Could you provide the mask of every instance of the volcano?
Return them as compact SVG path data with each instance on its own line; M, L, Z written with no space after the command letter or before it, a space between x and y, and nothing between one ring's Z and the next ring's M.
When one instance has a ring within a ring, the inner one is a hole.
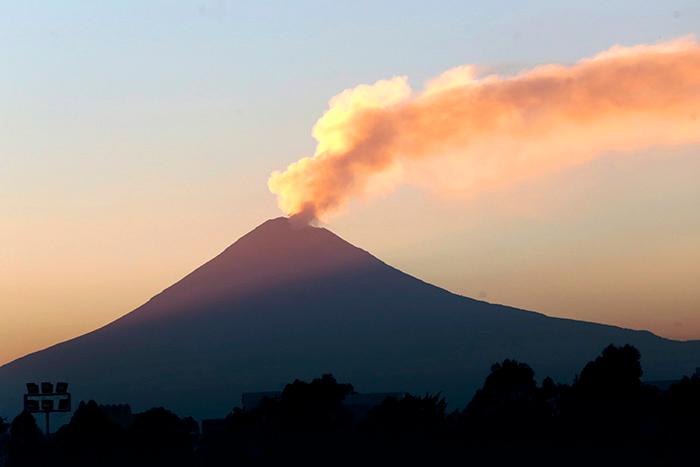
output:
M240 401L242 392L277 390L296 378L308 379L330 372L340 381L350 382L361 392L406 391L416 393L441 392L454 407L464 406L484 379L492 363L510 357L529 363L541 378L547 376L569 383L579 369L609 344L632 344L640 350L646 379L673 379L692 372L700 363L700 341L679 342L661 338L649 332L552 317L459 296L415 278L388 265L323 228L294 226L287 218L269 220L235 242L222 253L125 316L97 330L24 357L0 367L0 413L9 417L20 410L25 381L69 380L75 400L94 399L101 403L129 403L137 410L162 405L182 415L201 417L223 416Z

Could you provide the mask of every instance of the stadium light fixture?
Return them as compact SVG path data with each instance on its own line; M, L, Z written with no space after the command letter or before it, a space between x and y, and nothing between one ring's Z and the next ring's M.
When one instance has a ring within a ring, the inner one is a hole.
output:
M55 383L49 382L42 382L39 384L33 383L26 383L27 392L24 396L24 410L30 413L44 413L46 418L46 435L50 436L50 414L56 412L71 412L71 395L68 391L68 383L64 382L59 382Z
M69 412L71 403L70 399L66 398L62 399L58 399L58 407L57 411L60 412Z
M38 400L27 400L25 404L25 409L30 412L39 412L40 410L40 405Z

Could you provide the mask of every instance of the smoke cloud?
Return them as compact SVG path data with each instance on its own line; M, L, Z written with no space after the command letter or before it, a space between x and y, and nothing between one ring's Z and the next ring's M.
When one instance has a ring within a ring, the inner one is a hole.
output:
M452 69L428 82L420 93L413 92L405 75L346 90L331 99L328 110L313 127L313 135L317 142L315 154L293 163L284 171L272 173L268 182L269 189L276 195L281 209L301 222L309 222L341 209L352 199L371 195L404 183L411 183L448 196L470 196L486 190L498 190L523 180L584 163L609 152L630 153L658 145L680 145L700 142L700 45L692 36L672 41L631 47L616 46L591 58L584 59L572 65L543 65L510 77L491 75L480 76L478 68L468 65Z

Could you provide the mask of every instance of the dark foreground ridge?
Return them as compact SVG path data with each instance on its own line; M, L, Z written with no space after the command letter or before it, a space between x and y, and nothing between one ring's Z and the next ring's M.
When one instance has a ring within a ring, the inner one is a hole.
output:
M222 253L129 314L100 329L17 360L0 368L0 414L17 413L26 381L69 381L75 400L92 398L106 404L130 403L136 411L163 405L178 413L201 418L215 417L239 402L242 393L278 388L295 378L308 379L331 372L341 381L351 381L361 393L405 391L416 394L439 390L456 408L468 402L494 362L509 358L524 361L558 381L570 382L579 368L609 344L632 344L641 351L647 380L672 380L693 372L700 363L700 342L669 341L647 332L557 318L462 297L425 283L389 266L327 230L314 227L296 228L285 217L267 221L231 245Z
M510 466L676 466L697 464L697 439L700 434L700 375L685 378L664 390L641 382L640 353L632 346L609 346L594 360L585 365L572 385L558 384L548 377L538 384L533 369L524 363L508 359L495 364L476 394L464 408L448 411L446 401L438 394L396 394L375 401L354 392L353 385L339 383L329 373L308 383L298 380L245 408L235 408L223 418L204 421L201 426L192 418L181 418L163 407L132 414L128 406L101 406L93 401L81 403L70 422L50 437L43 436L31 414L21 413L9 425L0 421L0 463L9 467L29 467L51 465L58 467L130 466L134 467L315 466L443 466L466 465Z

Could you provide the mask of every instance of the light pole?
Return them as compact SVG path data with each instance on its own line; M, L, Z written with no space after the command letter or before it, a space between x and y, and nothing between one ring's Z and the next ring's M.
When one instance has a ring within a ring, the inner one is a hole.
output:
M71 395L68 391L68 383L64 382L57 382L55 385L50 382L42 382L41 384L31 383L26 383L27 392L24 396L24 410L31 413L45 413L46 436L50 436L50 414L56 412L71 412Z

